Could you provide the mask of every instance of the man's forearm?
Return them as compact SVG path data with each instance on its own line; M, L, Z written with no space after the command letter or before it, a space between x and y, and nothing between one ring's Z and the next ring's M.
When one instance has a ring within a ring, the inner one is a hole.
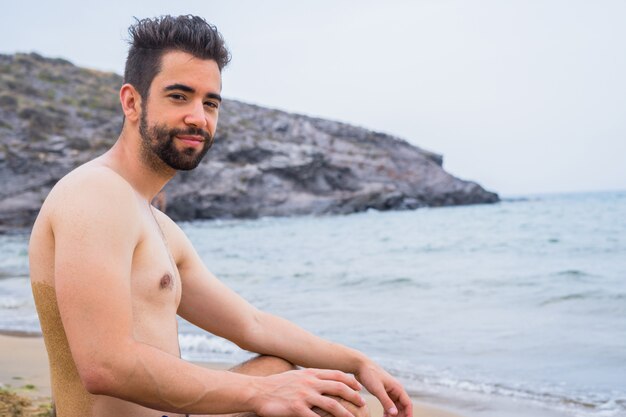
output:
M256 378L225 371L215 371L189 363L151 346L134 341L128 343L115 352L114 356L95 361L103 365L93 367L89 370L80 372L83 383L88 391L94 394L108 395L162 411L182 413L206 413L213 414L255 411L251 401L255 393L253 387Z
M282 318L263 312L259 312L257 325L250 333L245 343L242 347L253 352L281 357L297 365L314 368L335 369L350 373L354 373L369 360L365 355L356 350L321 338Z
M255 319L256 325L249 331L242 347L256 352L278 356L298 365L308 367L333 369L354 374L367 390L377 397L384 409L387 416L412 417L412 405L411 400L406 392L399 382L371 360L356 350L330 342L315 336L287 320L265 313L259 312Z
M358 393L360 385L353 377L338 371L315 370L293 371L263 377L245 375L227 371L216 371L194 365L146 344L133 341L126 343L120 343L114 354L99 358L95 363L102 364L87 370L78 371L89 393L112 396L165 412L196 414L221 414L245 412L253 412L259 415L282 417L305 416L317 417L310 408L317 407L337 417L354 417L345 407L329 397L338 397L358 406L365 404Z

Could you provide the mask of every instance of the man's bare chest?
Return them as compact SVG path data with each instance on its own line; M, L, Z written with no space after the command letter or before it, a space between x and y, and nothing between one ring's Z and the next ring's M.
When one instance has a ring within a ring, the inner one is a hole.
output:
M165 236L154 220L145 219L142 238L133 252L131 274L131 291L135 302L142 303L156 308L165 307L177 309L182 293L182 286L180 276L171 252L170 245Z

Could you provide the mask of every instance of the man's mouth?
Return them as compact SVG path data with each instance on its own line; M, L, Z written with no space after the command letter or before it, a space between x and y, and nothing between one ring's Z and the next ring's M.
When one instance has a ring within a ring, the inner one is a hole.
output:
M175 137L184 143L191 146L200 146L203 144L204 140L205 139L201 136L197 135L178 135Z

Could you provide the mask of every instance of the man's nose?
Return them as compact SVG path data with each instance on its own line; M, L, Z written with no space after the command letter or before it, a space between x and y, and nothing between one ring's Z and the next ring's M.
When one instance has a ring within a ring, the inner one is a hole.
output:
M189 110L189 111L185 117L184 121L187 125L196 127L197 128L204 128L208 125L207 116L205 113L204 108L203 102L198 104L194 104Z

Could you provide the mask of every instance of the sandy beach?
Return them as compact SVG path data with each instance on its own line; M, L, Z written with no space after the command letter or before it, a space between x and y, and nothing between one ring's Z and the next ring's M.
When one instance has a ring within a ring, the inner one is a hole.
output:
M42 338L37 336L7 335L0 335L0 388L8 388L21 396L29 398L36 404L45 404L50 402L51 390L49 379L49 371L45 346ZM421 417L470 417L467 415L459 415L445 409L418 401L414 401L414 415ZM379 403L372 396L367 397L372 417L382 417L382 409ZM199 363L197 364L215 369L223 369L228 365L222 364ZM0 404L0 415L2 412L2 404Z

